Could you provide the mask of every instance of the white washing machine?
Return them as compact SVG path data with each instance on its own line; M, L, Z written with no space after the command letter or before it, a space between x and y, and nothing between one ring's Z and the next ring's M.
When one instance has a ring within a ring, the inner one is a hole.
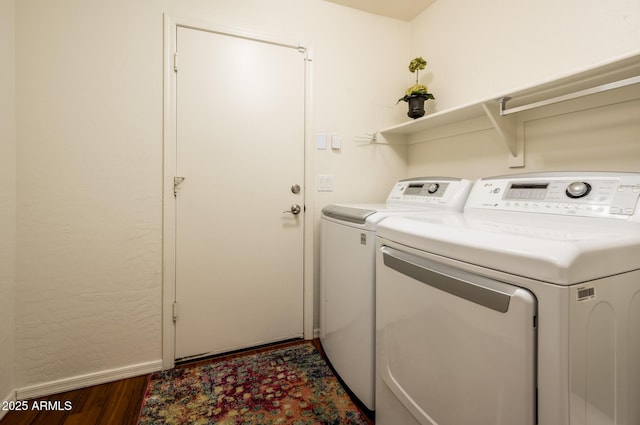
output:
M548 173L485 178L475 183L462 214L403 218L391 217L378 226L377 279L377 346L376 424L481 425L587 425L640 424L640 173Z
M375 249L375 233L378 223L390 216L421 211L461 211L472 184L469 180L439 177L423 177L398 181L394 186L385 203L373 204L337 204L325 206L322 211L321 227L320 284L320 338L322 346L331 364L343 381L368 409L374 410L374 380L375 363L374 359Z

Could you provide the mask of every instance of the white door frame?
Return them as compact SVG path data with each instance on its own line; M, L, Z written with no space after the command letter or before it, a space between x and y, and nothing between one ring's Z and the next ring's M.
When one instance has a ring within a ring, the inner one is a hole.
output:
M176 140L176 79L175 68L176 36L178 27L183 27L264 42L290 48L297 49L305 54L305 69L304 154L304 203L306 210L304 217L303 287L304 298L303 303L303 330L305 339L313 339L314 333L313 234L314 227L313 210L313 150L309 143L313 140L312 121L312 76L312 50L303 44L283 41L237 29L224 27L192 19L176 19L164 15L164 26L163 139L163 266L162 277L162 365L165 370L174 367L175 359L175 326L173 320L173 308L176 292L176 199L174 195L174 178L177 174Z

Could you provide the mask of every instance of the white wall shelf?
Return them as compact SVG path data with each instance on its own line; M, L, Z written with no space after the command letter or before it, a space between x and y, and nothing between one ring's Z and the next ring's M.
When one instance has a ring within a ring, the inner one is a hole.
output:
M545 103L571 102L571 110L576 111L588 108L575 99L579 96L595 96L610 89L623 93L626 87L640 83L640 53L590 68L574 74L565 76L546 82L536 84L508 93L431 114L381 130L380 134L390 143L412 144L427 142L488 129L495 129L496 133L507 149L509 156L509 167L524 167L524 135L522 129L522 120L518 116L531 105L544 107ZM622 85L613 83L624 81L629 84ZM500 99L508 99L501 107ZM602 88L607 86L607 90L593 90ZM605 102L612 103L608 97ZM505 111L515 111L506 114Z

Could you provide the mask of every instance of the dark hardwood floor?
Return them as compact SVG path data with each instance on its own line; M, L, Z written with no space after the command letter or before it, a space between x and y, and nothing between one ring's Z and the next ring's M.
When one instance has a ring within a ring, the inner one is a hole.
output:
M28 400L28 411L9 411L0 422L1 425L123 425L136 425L148 379L148 375L141 376L62 393L38 399ZM32 408L35 402L37 407L41 401L50 401L55 403L51 407L61 410L39 410Z
M29 408L25 411L9 411L0 422L0 425L136 425L147 384L150 375L136 377L67 392L27 401ZM273 345L217 357L213 359L200 360L189 364L214 361L220 358L250 354L274 348ZM373 424L372 413L366 410L360 403L356 402L361 411L367 418L369 424ZM38 407L41 402L52 402L42 410L34 409L34 401ZM320 343L317 339L313 341L315 348L325 357ZM299 344L301 341L279 344L275 346ZM60 410L49 410L53 407Z

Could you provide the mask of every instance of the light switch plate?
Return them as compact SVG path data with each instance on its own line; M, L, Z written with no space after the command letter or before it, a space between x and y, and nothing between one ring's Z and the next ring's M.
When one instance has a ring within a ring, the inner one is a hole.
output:
M341 136L337 134L333 134L332 136L331 134L331 148L336 150L341 149L341 145L342 141Z
M316 187L317 191L322 192L332 192L333 190L333 176L331 175L317 175L316 183Z
M324 150L327 149L327 135L323 133L317 133L316 136L316 149L320 150Z

